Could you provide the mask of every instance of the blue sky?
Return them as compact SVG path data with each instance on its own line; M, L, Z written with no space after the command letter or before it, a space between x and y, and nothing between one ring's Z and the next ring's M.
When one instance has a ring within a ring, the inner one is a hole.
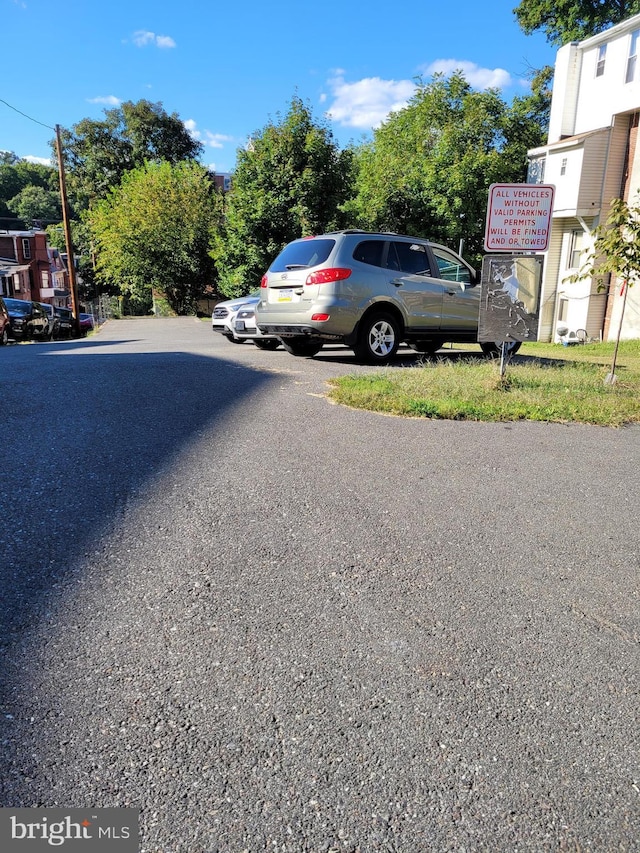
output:
M428 79L434 71L461 67L474 87L498 86L506 100L526 92L527 70L554 63L555 51L541 35L523 36L512 12L518 0L493 0L488 5L469 0L446 3L396 1L388 5L325 0L319 6L291 0L228 2L190 0L181 4L152 0L0 0L2 39L1 100L45 125L69 127L84 118L101 119L103 110L126 100L161 102L168 112L176 112L205 147L202 162L221 173L233 170L237 149L245 146L250 135L285 113L294 94L309 104L317 120L326 117L339 145L364 139L394 109L400 108L412 94L417 76ZM0 101L0 148L28 158L48 158L53 131L32 121Z

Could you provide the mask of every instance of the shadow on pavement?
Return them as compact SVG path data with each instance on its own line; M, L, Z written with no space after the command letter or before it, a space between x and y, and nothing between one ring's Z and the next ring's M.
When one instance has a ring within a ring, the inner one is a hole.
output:
M3 471L0 481L3 529L0 580L3 592L0 607L0 648L5 649L37 623L50 589L112 522L127 500L169 465L187 444L272 378L267 374L209 357L200 357L182 352L100 354L100 349L120 342L89 339L64 343L28 345L2 353L0 383L3 429ZM82 347L82 355L68 357L66 353Z

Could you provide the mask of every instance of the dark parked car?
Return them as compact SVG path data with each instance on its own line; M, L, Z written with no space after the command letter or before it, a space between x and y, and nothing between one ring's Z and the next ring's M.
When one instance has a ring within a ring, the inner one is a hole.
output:
M8 341L10 334L10 319L7 307L2 297L0 297L0 345L5 345Z
M47 315L49 327L48 334L49 339L53 338L57 340L58 321L54 311L54 306L48 303L39 303Z
M58 339L65 339L73 337L74 333L74 323L72 311L68 308L56 306L54 310L57 320L57 335Z
M50 340L51 332L48 315L40 303L12 298L5 298L5 303L9 314L11 327L10 336L17 341L24 341L33 339Z

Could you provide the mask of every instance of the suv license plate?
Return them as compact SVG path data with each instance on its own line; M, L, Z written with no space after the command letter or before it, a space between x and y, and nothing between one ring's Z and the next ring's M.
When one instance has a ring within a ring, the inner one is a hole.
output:
M280 289L278 293L277 302L291 302L293 299L293 289Z

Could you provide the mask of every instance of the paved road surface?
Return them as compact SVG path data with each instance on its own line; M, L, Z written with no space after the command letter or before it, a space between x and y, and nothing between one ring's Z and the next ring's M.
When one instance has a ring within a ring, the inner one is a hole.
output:
M11 346L0 351L3 448L2 500L2 806L140 806L143 853L445 851L640 851L638 580L639 554L640 430L538 424L485 424L402 420L336 407L323 398L326 377L359 369L347 351L335 348L310 361L229 344L195 319L111 321L94 337L78 342Z

